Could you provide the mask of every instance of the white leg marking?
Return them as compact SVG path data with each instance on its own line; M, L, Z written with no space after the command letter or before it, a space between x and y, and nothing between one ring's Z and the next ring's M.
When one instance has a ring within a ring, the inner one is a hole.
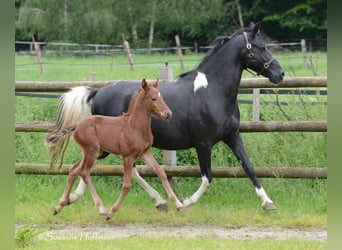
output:
M82 178L81 177L78 185L75 191L69 194L69 199L70 203L72 203L79 199L84 193L86 188L86 184L84 182Z
M197 202L201 197L209 185L209 181L207 177L206 176L202 176L202 181L201 185L197 191L189 198L184 199L183 202L183 203L185 207Z
M208 84L208 82L205 74L200 72L197 72L197 75L194 82L194 92L195 94L197 90L202 87L207 88Z
M154 189L141 177L136 168L137 167L133 167L133 174L132 176L137 182L149 195L152 199L156 200L156 206L160 205L161 204L166 204L166 201L160 196L158 192Z
M262 186L260 189L256 188L255 189L258 196L262 199L263 203L264 204L268 202L270 203L274 203L272 201L267 195L264 189L263 188Z

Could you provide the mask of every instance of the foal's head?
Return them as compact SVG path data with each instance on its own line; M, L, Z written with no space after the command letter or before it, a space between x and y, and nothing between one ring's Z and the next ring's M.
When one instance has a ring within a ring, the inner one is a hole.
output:
M160 80L156 80L154 84L148 84L144 78L142 81L141 87L145 93L144 102L145 104L149 109L152 114L158 118L160 118L167 121L171 119L172 113L171 111L164 101L164 100L157 88Z

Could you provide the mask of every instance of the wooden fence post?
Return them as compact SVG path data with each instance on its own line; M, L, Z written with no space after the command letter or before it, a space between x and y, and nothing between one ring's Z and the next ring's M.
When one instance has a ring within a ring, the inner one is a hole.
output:
M253 121L259 121L260 119L260 90L258 87L257 89L253 89L253 118L252 116Z
M163 151L163 159L164 165L171 166L175 166L177 163L176 155L176 151L164 150ZM168 81L173 81L173 69L168 67L163 67L165 68L160 68L160 78L161 82ZM166 64L167 66L167 63Z
M41 58L40 50L39 46L36 42L34 36L32 36L32 40L35 50L38 62L40 69L41 74L44 74L45 72L45 71Z
M125 36L126 35L122 34L122 38L123 44L126 54L127 55L131 70L134 70L134 65L132 56L130 50L129 43L126 41Z
M306 43L305 39L301 39L301 50L303 54L303 64L305 69L307 69L307 54Z
M183 57L181 48L180 39L178 35L176 35L175 38L177 49L177 54L178 54L181 66L181 70L183 74L184 70Z
M177 162L176 151L167 150L163 150L163 164L166 166L176 166L177 164ZM166 63L166 67L162 68L160 68L160 78L161 82L169 81L173 81L173 68L171 68L167 67L167 61ZM169 178L169 182L172 188L174 189L175 184L177 180L176 180L174 176L173 178Z

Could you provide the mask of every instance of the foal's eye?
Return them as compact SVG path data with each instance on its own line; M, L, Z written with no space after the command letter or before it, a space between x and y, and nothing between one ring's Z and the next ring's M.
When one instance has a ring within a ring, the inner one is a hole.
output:
M151 97L152 102L153 101L155 101L158 100L154 97Z

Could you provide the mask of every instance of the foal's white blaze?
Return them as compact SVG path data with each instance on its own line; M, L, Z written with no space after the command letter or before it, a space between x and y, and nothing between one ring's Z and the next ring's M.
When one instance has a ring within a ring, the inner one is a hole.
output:
M258 196L262 199L263 203L263 204L267 202L272 203L274 202L267 196L267 195L264 189L263 188L262 186L260 189L256 188L255 189Z
M203 88L201 87L207 88L208 84L208 82L205 74L198 71L197 74L197 75L194 81L194 93L196 93L196 92L199 88Z
M184 206L188 206L192 204L197 202L201 197L209 185L209 181L207 177L206 176L202 176L202 181L201 185L197 191L189 198L184 199L183 202Z

